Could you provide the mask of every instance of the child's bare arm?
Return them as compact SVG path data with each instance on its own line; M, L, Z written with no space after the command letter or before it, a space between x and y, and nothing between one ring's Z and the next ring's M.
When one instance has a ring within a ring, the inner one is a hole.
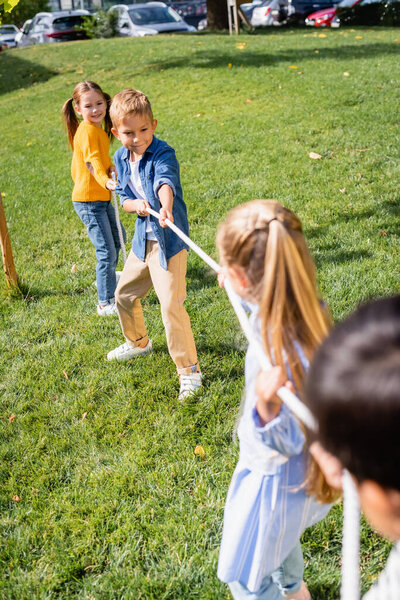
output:
M150 208L149 204L146 200L138 199L133 199L127 198L123 203L123 208L125 212L132 213L136 213L140 216L148 216L147 208Z
M168 218L173 223L172 207L173 209L173 190L168 184L164 184L159 187L158 194L161 205L160 214L160 223L161 227L165 228L166 226L165 219Z
M256 408L259 418L262 427L277 417L280 412L282 402L276 394L279 388L285 385L293 392L293 387L291 382L285 380L281 367L272 367L270 370L261 372L257 378L256 387L256 393L258 398L256 404Z

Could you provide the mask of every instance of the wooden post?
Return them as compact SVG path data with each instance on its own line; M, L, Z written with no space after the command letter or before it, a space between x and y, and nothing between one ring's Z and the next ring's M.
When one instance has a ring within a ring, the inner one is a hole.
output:
M229 30L229 34L232 35L233 31L232 24L232 0L227 0L228 21Z
M7 283L9 287L18 288L18 280L13 259L11 244L8 231L1 195L0 196L0 240L5 274Z

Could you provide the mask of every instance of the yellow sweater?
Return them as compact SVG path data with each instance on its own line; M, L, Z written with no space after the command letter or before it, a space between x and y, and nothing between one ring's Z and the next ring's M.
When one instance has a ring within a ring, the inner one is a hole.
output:
M82 121L79 125L73 140L74 147L71 168L72 177L75 185L72 194L72 200L80 202L91 201L107 201L111 199L111 192L104 187L110 178L107 172L112 163L109 156L109 138L104 130L86 121Z

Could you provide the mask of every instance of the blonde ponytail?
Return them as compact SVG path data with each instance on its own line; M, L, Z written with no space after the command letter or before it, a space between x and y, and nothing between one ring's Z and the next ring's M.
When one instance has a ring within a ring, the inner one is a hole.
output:
M294 213L277 202L269 200L256 200L232 209L218 231L217 240L221 262L227 266L237 265L243 269L251 285L250 292L253 300L259 305L261 321L261 332L266 352L272 364L281 366L287 377L292 379L298 396L302 395L305 374L303 364L296 348L300 347L310 362L315 351L328 333L331 323L330 316L320 299L316 281L315 268L303 235L301 222ZM311 456L306 481L307 491L321 502L331 502L338 497L337 491L330 488Z

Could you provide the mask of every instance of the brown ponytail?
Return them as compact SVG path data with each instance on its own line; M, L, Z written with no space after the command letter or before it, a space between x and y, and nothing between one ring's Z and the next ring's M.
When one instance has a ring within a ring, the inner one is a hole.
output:
M75 135L77 129L79 125L79 121L74 109L73 104L73 99L72 97L67 100L63 106L62 111L62 116L67 132L69 145L72 150L73 148L73 139Z

